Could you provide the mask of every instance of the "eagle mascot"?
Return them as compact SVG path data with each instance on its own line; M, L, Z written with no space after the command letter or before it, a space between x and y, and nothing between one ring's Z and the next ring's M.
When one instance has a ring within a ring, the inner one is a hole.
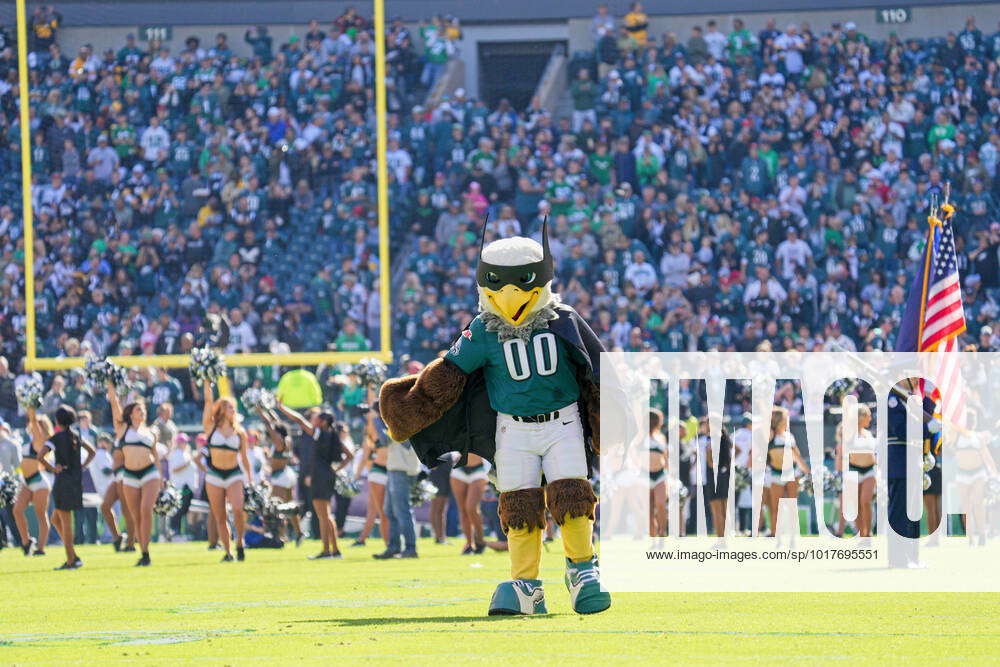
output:
M547 614L539 572L546 507L560 527L566 561L565 582L575 611L582 614L602 612L611 606L610 593L601 585L592 536L596 498L588 477L599 447L599 361L603 346L591 328L551 290L555 267L548 247L547 222L543 224L541 243L523 236L497 240L481 246L477 278L480 311L444 356L431 362L420 373L386 381L380 390L379 407L390 436L397 441L409 441L424 464L433 468L443 455L455 451L463 454L456 465L463 465L470 451L490 461L495 469L501 527L507 534L512 578L499 584L490 601L489 615Z

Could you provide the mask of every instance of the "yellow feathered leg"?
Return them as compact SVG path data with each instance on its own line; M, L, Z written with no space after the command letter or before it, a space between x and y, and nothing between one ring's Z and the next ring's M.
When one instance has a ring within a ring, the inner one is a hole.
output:
M536 527L526 528L509 528L507 535L509 553L511 564L511 579L538 579L542 547L542 530Z
M531 488L500 493L498 510L502 529L506 532L511 566L511 580L500 583L493 594L489 610L489 615L534 614L547 613L542 585L539 575L544 519L544 491L540 488Z
M589 517L585 516L571 517L567 512L561 525L561 529L564 551L567 558L572 562L577 563L590 560L594 554L592 539L593 523Z

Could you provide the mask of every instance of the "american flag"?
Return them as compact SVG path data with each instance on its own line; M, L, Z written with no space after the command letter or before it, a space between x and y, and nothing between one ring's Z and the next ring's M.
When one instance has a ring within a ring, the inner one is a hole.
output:
M897 351L909 351L951 353L958 352L958 338L966 329L961 287L951 216L947 215L942 221L933 216L921 269L911 290L896 346ZM930 397L941 402L941 412L948 422L961 426L964 412L964 389L957 357L953 354L933 355L928 375L935 388Z

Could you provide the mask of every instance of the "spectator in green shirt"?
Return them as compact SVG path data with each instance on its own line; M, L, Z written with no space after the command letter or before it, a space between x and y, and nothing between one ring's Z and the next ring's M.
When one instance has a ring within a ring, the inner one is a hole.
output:
M570 90L573 101L572 127L575 134L581 131L585 120L589 120L592 125L597 125L595 106L599 93L597 86L591 78L589 69L583 68L579 70L577 80L573 82Z
M371 348L370 343L358 332L356 323L351 319L346 319L341 332L336 338L333 344L336 351L349 352L357 352L366 350Z
M646 144L637 162L637 174L641 185L648 185L653 183L661 167L660 159L651 151L650 144Z
M602 141L595 146L595 152L588 156L588 167L591 177L602 186L610 185L612 181L612 169L614 162L613 158L608 152L608 147L606 143Z
M572 199L573 187L566 182L566 173L563 168L559 167L554 171L553 180L549 182L546 191L546 198L551 206L551 212L554 217L565 215L568 211L572 203Z
M938 148L939 142L943 140L954 140L956 133L956 129L949 118L948 113L944 111L940 111L936 117L936 123L931 128L928 134L928 143L931 150Z
M728 36L728 51L730 61L734 62L742 60L748 57L757 49L759 44L757 38L754 33L747 29L740 18L733 18L733 29Z

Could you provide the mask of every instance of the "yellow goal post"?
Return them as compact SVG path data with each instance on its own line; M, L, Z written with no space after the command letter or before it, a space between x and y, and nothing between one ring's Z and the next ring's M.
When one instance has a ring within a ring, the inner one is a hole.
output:
M384 0L373 0L373 25L375 40L376 153L377 207L379 250L380 350L349 352L324 351L281 354L257 353L226 354L226 364L231 367L272 365L301 366L358 362L361 358L372 357L388 362L392 361L390 303L388 180L386 157L385 21ZM37 357L35 314L33 212L31 186L31 153L26 0L16 0L16 10L19 88L24 254L25 306L26 314L25 337L25 368L31 370L57 370L82 367L86 360L82 357ZM130 367L152 367L173 368L188 367L188 355L112 356L113 362Z

